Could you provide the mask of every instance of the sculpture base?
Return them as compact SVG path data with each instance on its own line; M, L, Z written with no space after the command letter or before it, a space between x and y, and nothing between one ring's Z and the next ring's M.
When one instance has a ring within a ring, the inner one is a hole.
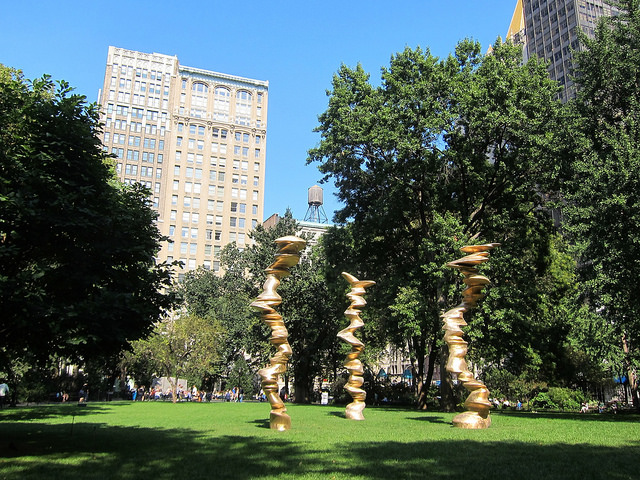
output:
M488 415L485 419L476 412L471 411L467 411L455 416L452 421L454 427L468 429L487 429L491 424L491 419Z
M270 428L274 430L283 431L288 431L291 427L291 421L290 416L282 411L274 411L272 410L270 414Z
M364 402L353 402L348 404L345 411L345 418L352 420L363 420L365 419L362 412L366 405Z

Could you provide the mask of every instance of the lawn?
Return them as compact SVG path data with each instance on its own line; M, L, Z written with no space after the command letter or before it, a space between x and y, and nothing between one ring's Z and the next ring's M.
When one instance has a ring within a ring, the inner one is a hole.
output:
M640 479L640 415L494 413L491 429L479 431L457 429L449 425L453 414L367 406L364 412L366 420L361 422L345 420L343 407L289 405L288 410L292 418L292 429L286 433L268 429L269 403L202 403L112 402L90 404L83 408L70 404L15 408L0 410L0 479L173 479L388 479L449 479L458 478L502 480L511 479Z

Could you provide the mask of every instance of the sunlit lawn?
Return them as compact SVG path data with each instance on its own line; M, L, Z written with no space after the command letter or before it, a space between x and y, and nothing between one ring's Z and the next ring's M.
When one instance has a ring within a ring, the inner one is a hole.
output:
M275 479L463 479L636 479L640 478L640 415L495 413L492 428L482 431L455 429L450 424L452 414L389 408L366 408L364 422L345 420L343 407L288 405L293 427L287 433L268 429L269 403L135 403L91 403L84 409L74 404L16 408L0 410L0 478L5 479L183 479L252 478Z

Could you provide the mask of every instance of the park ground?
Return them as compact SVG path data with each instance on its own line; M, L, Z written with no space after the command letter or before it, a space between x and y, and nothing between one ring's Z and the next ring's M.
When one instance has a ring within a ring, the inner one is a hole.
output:
M506 479L639 479L640 437L640 416L633 414L603 414L500 412L492 413L493 425L487 430L464 430L451 427L453 414L371 406L364 410L366 421L349 421L344 418L344 406L288 405L288 411L292 418L292 430L285 432L271 431L268 424L269 403L225 403L111 402L89 404L85 407L69 404L6 408L0 412L0 479L61 479L65 478L100 479L186 479L217 478L249 479L443 479L461 478L501 480Z

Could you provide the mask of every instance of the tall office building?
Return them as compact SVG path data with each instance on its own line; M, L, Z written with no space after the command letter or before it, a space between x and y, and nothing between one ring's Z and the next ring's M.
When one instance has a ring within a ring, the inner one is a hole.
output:
M550 62L549 73L551 78L558 81L563 88L560 97L563 102L575 96L575 88L572 78L574 74L572 51L580 48L578 33L579 29L592 38L599 16L616 14L617 10L601 0L518 0L507 37L519 43L523 43L525 60L535 55Z
M119 178L126 183L137 182L146 185L152 192L153 207L157 210L159 231L173 241L163 245L157 260L181 260L186 268L181 273L201 266L218 272L220 251L225 244L235 242L241 248L249 243L248 233L263 217L265 158L268 92L268 82L239 77L181 65L175 56L137 52L109 46L104 84L100 97L104 130L103 144L105 149L116 156L116 168Z

